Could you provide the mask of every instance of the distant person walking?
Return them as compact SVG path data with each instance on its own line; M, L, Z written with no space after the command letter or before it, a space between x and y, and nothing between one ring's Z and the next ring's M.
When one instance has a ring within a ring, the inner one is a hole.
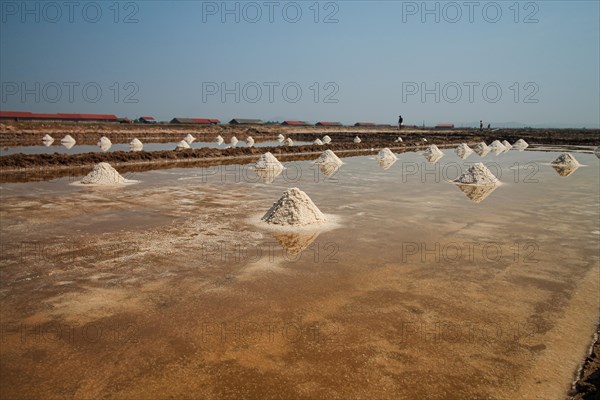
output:
M400 131L402 127L403 119L401 115L400 114L398 121L398 127Z
M491 125L492 124L488 123L487 128L489 131L491 129Z
M480 131L484 130L483 129L483 123L481 119L480 121Z

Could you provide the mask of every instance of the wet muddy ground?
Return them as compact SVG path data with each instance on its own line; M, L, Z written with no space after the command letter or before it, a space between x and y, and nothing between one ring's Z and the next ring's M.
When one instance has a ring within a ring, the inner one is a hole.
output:
M69 185L83 175L25 183L1 184L2 257L0 261L1 398L249 398L466 399L544 399L565 397L588 348L598 321L599 160L591 153L572 152L584 166L563 177L547 164L561 154L556 151L516 151L461 160L447 149L439 163L429 164L420 153L400 152L398 162L384 170L368 155L344 157L345 164L330 178L309 162L317 156L305 155L303 160L285 160L286 171L267 185L245 163L128 172L126 177L142 183L115 189L85 188ZM340 228L324 232L280 233L256 226L250 219L266 211L286 188L297 186L307 193L323 212L339 216ZM504 183L478 203L448 181L476 161L484 162Z

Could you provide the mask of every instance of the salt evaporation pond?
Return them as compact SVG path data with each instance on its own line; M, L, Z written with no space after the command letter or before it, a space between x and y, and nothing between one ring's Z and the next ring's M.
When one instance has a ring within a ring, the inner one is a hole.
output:
M78 154L94 152L103 152L98 145L83 145L75 144L72 148L68 149L58 141L54 141L51 146L43 146L45 145L32 146L0 147L0 157L19 153L28 154ZM144 142L143 151L155 151L172 150L177 147L178 141L174 142L158 143ZM191 149L208 148L226 148L232 145L228 143L219 144L214 142L197 142L195 141L190 144ZM131 151L128 143L113 143L111 147L104 152ZM252 147L272 147L281 146L283 143L276 141L268 141L266 142L255 142ZM310 145L313 142L301 141L293 141L294 146ZM247 143L240 141L234 147L248 147Z
M2 322L32 330L60 323L78 327L72 340L23 340L20 333L7 330L0 351L4 384L30 396L57 397L84 390L87 397L156 397L211 398L214 388L233 397L264 398L274 393L281 398L414 398L445 399L450 392L454 398L563 398L597 324L599 160L592 154L569 150L583 166L565 178L548 165L564 151L511 151L495 156L460 159L452 147L436 165L429 164L420 153L397 153L398 161L384 172L370 156L343 158L344 164L331 178L323 177L311 159L283 163L287 168L267 186L255 175L250 161L242 166L170 169L122 174L141 183L116 189L85 188L68 185L82 176L43 182L0 185L3 246L0 317ZM271 232L251 223L248 218L262 214L291 186L306 192L323 213L337 216L339 227L328 231ZM484 163L502 184L477 204L449 181L476 162ZM44 251L22 252L22 242L44 245ZM82 334L85 327L89 336L100 326L106 334L92 340ZM126 369L120 362L99 362L107 360L128 360ZM93 374L81 365L95 365Z

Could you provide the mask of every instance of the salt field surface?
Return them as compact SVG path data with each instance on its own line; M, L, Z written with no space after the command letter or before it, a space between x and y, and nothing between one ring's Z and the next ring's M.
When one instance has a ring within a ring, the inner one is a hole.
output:
M403 399L563 399L585 353L598 318L600 160L592 153L568 150L582 166L562 177L550 164L565 150L540 151L528 150L459 158L452 147L433 165L419 152L400 153L396 162L384 170L372 156L347 157L332 176L323 175L314 160L283 162L285 170L266 185L249 164L125 173L123 178L139 181L136 185L109 188L73 186L83 175L48 181L0 185L2 244L0 291L3 344L0 348L0 374L3 380L2 398L154 398L158 392L162 398ZM338 225L328 230L274 231L255 223L289 187L302 189L324 214L335 216ZM489 191L465 190L451 182L480 161L501 181ZM154 150L175 148L175 143L144 143L144 150ZM194 142L192 148L218 144ZM63 146L38 147L54 150Z

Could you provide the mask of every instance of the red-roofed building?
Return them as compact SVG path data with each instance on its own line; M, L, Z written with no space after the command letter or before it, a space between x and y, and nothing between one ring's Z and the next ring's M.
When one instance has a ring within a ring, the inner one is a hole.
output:
M454 128L454 124L439 124L435 126L435 129L452 129Z
M170 122L170 123L175 124L190 124L211 125L215 125L220 123L220 120L216 119L193 118L192 118L173 118Z
M309 123L304 121L287 120L283 122L282 121L281 125L292 126L307 126L311 125Z
M0 119L9 119L17 121L33 121L37 120L44 121L73 121L78 122L82 121L89 122L117 122L118 118L114 115L106 114L74 114L58 113L54 114L44 113L18 112L10 111L0 111Z
M154 117L148 116L140 116L137 121L141 123L152 124L158 123Z
M344 126L339 122L319 122L315 125L318 126Z

